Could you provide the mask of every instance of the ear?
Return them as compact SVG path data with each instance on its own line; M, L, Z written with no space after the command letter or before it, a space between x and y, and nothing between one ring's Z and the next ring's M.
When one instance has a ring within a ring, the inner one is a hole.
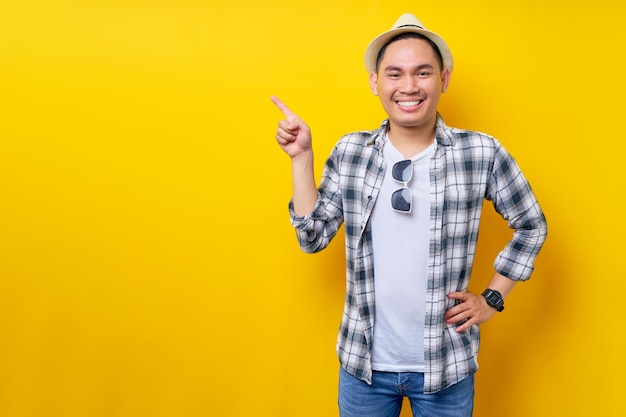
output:
M371 90L374 95L374 96L378 96L377 85L377 73L375 72L371 72L369 78L370 86Z
M444 71L442 73L442 93L445 93L448 87L450 80L451 75L449 69L444 69Z

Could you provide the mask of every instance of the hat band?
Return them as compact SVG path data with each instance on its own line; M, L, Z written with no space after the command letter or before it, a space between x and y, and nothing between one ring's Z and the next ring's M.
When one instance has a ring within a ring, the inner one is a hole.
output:
M402 25L397 27L396 29L397 29L408 27L414 27L420 29L425 29L422 27L417 25L411 24L405 24L407 25Z

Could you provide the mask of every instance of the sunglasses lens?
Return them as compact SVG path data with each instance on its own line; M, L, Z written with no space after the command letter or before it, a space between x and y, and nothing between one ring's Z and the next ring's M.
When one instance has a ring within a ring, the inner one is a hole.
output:
M395 210L403 212L410 212L411 208L411 191L407 188L403 188L398 190L393 193L391 198L392 206Z
M403 182L407 182L411 180L413 172L412 160L403 160L393 165L392 170L392 174L393 178L397 181Z

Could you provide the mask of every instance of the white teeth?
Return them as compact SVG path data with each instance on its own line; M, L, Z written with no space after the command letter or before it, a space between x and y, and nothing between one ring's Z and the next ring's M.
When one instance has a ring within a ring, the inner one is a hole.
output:
M418 105L421 102L419 101L397 101L398 105L405 107L409 107Z

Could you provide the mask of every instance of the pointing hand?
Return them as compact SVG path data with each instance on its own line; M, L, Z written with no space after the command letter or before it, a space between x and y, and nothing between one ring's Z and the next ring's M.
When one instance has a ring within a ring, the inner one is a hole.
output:
M286 119L279 121L276 139L280 147L292 158L304 152L311 151L312 147L312 139L310 129L307 124L289 109L281 100L272 95L271 100L281 111L284 115Z

